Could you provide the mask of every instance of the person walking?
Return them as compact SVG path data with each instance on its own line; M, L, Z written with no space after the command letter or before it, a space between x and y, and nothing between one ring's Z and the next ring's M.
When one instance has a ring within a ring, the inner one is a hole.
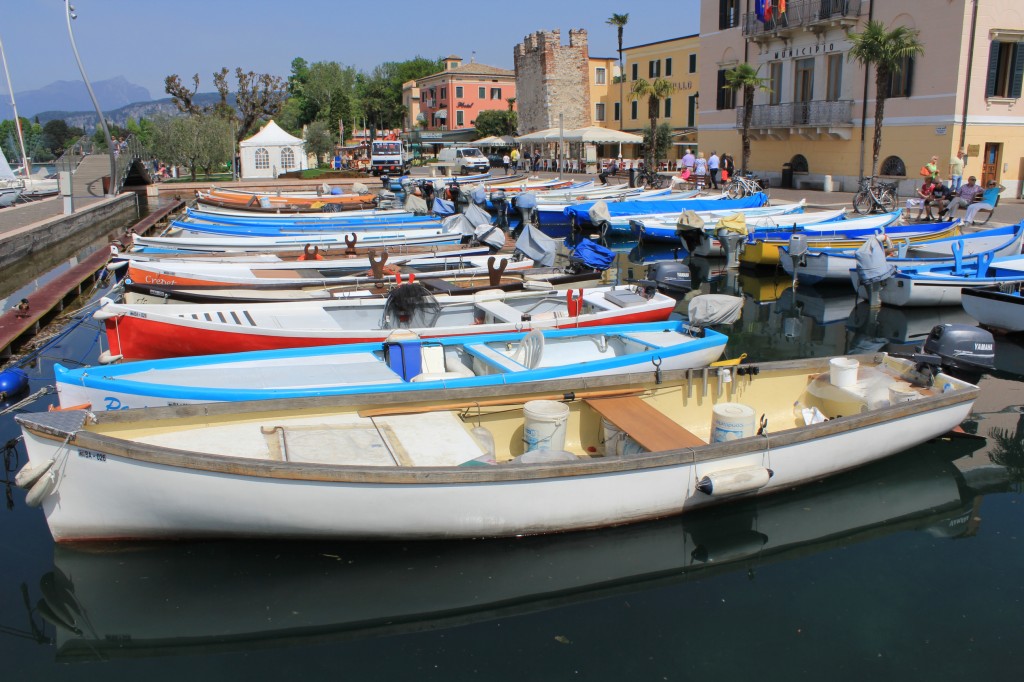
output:
M520 154L517 148L513 148L510 154L510 157L513 170L519 171L519 164Z
M511 162L511 157L507 152L502 158L502 162L504 167L505 175L509 175L510 168Z
M710 183L713 189L719 189L718 180L718 176L720 168L720 159L716 152L712 150L711 155L708 159L707 162L709 178Z
M684 156L682 158L682 162L683 168L688 169L692 172L693 171L696 159L692 152L690 148L686 148Z

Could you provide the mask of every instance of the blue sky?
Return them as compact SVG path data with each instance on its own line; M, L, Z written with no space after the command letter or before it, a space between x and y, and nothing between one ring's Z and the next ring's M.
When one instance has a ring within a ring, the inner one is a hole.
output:
M348 2L344 0L298 0L272 3L266 0L172 0L158 3L151 0L72 0L78 16L72 27L89 79L96 81L120 75L148 89L154 98L163 97L163 78L176 72L187 82L196 71L201 75L201 91L213 91L210 73L224 66L288 76L291 60L299 55L311 62L329 60L367 70L382 62L402 60L416 56L442 57L454 52L468 61L474 55L479 62L512 69L514 45L534 31L560 29L565 43L570 28L587 28L591 56L615 56L617 32L604 21L614 13L630 13L623 41L626 47L697 33L699 0L658 1L639 3L622 0L531 0L451 2L392 0L378 4ZM35 89L55 81L81 79L67 37L63 0L11 0L6 3L0 29L16 92ZM6 98L6 84L0 74L0 93Z

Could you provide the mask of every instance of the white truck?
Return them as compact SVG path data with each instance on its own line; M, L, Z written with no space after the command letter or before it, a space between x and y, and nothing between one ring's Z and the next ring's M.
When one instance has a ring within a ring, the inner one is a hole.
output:
M409 166L409 156L402 142L397 140L373 140L371 144L371 173L376 176L383 173L392 174L404 174L408 172Z

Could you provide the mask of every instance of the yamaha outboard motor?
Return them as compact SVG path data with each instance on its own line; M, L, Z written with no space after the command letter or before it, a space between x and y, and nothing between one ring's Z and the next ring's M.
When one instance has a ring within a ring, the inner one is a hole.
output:
M684 263L677 261L661 261L649 265L647 269L647 279L653 281L659 289L675 294L684 294L693 289L689 267Z
M994 370L994 337L989 331L974 326L959 324L942 324L934 326L923 345L923 352L940 356L943 368L959 378L975 383L983 372Z

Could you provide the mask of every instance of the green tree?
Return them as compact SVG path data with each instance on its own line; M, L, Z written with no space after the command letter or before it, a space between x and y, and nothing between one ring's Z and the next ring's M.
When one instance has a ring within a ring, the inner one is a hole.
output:
M756 89L767 90L766 79L759 76L756 68L747 63L742 63L725 72L725 88L736 90L742 90L743 102L743 120L741 130L742 147L741 172L745 174L747 172L751 151L749 131L751 126L753 111L754 93Z
M62 155L66 149L84 134L83 129L70 126L63 119L53 119L45 124L42 129L43 134L42 143L50 152L54 157L58 157Z
M518 127L518 116L515 111L485 110L478 114L474 124L478 134L484 137L493 136L515 135Z
M624 82L623 45L623 38L624 28L627 24L629 19L629 13L617 14L613 13L611 17L606 20L606 24L615 27L617 31L619 66L620 75L619 79L620 125L620 130L623 130L624 118L621 114L621 104L624 100L623 92Z
M332 152L336 141L334 134L334 128L326 122L321 120L318 120L311 123L306 127L305 134L306 149L316 155L318 166L323 156Z
M147 151L152 148L154 129L153 122L145 118L141 118L137 121L129 117L126 122L126 128L131 135L135 136Z
M642 78L634 81L631 87L631 99L636 100L647 98L649 110L650 126L651 131L657 131L657 120L660 109L660 101L673 93L678 88L674 83L659 77L652 81L648 81ZM655 168L659 160L656 145L650 144L650 138L646 146L648 168Z
M208 176L214 167L228 162L233 152L234 144L230 122L219 116L209 113L185 117L161 117L153 121L153 151L158 158L174 165L183 166L189 170L192 180L196 180L198 170L203 169Z
M671 124L664 122L657 126L655 133L656 136L653 141L653 145L655 152L655 158L659 159L667 157L671 142L673 131ZM651 132L651 127L645 127L643 133L645 147L652 145Z
M866 69L873 65L875 69L876 97L874 119L874 128L871 176L875 176L881 148L885 103L890 91L893 76L898 75L908 60L923 54L924 48L919 39L919 31L902 26L898 26L889 31L881 21L872 20L868 22L863 32L847 34L852 44L848 57L861 63Z

